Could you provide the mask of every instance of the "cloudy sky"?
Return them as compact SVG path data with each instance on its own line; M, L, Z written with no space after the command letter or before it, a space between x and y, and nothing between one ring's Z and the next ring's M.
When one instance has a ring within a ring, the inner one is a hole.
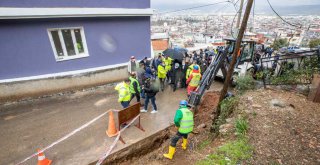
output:
M213 3L223 1L225 0L151 0L151 4L153 8L156 8L163 5L167 5L178 6L181 4L195 5ZM320 4L320 0L270 0L270 3L276 6L295 5L305 5ZM263 6L267 5L267 1L265 0L256 0L257 7L258 6Z
M288 13L294 13L301 14L309 10L319 14L320 0L269 0L270 2L276 10L283 14ZM227 0L151 0L151 7L160 13L163 12L173 11L177 10L182 9L214 3L226 1ZM209 12L214 10L218 10L220 12L225 12L229 13L231 12L235 12L233 6L229 3L222 3L215 5L206 7L185 11L182 12L203 13ZM258 13L263 13L272 12L266 0L255 0L255 11ZM315 5L313 6L304 6L306 5ZM238 1L234 0L232 1Z

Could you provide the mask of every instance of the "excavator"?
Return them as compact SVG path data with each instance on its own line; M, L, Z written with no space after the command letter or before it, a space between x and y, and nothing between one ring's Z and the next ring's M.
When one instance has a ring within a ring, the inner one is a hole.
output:
M202 76L200 83L196 91L191 93L188 99L189 106L194 107L198 105L205 91L209 89L212 83L216 77L220 77L225 80L230 63L231 63L232 55L235 50L236 40L234 39L224 39L226 42L226 46L223 52L213 56L212 60L209 66ZM232 84L236 84L237 77L246 75L247 74L252 74L254 71L256 62L260 61L255 54L256 50L256 42L252 40L248 40L244 39L241 44L240 52L238 54L237 60L232 77Z

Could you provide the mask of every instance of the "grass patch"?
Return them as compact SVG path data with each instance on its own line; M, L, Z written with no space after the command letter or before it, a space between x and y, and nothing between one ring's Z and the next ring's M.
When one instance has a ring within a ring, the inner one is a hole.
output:
M248 90L251 90L255 88L255 82L253 78L251 77L253 76L245 75L247 76L242 76L238 77L237 81L236 88L240 93L242 93Z
M236 134L239 135L244 135L246 134L249 127L249 126L248 122L244 119L242 118L240 118L236 120L235 124Z
M236 140L225 144L218 149L216 153L212 154L210 154L207 158L196 163L198 165L235 165L239 163L244 160L251 158L253 149L251 145L248 142L247 138L240 138Z

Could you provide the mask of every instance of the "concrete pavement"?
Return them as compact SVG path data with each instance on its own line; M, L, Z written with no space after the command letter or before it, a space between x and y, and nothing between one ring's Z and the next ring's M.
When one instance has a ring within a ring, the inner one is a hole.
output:
M117 101L117 95L113 89L113 86L103 86L92 90L78 92L61 96L57 96L7 105L0 105L0 145L2 150L0 150L0 164L15 164L36 152L38 148L43 148L47 146L101 114L110 109L121 109L120 105ZM53 160L53 165L78 164L87 164L92 162L98 160L115 139L107 137L105 133L108 122L108 115L106 115L95 122L62 142L45 151L46 157ZM173 119L175 111L178 107L179 100L186 98L186 90L182 89L173 92L168 86L164 92L159 92L156 100L159 111L157 114L145 113L141 114L141 121L142 125L146 131L143 132L135 127L130 127L121 135L127 144L123 144L118 142L116 148L112 151L114 152L134 143L160 130L169 126ZM34 157L23 164L36 164L38 157ZM149 113L151 110L151 105L149 105Z

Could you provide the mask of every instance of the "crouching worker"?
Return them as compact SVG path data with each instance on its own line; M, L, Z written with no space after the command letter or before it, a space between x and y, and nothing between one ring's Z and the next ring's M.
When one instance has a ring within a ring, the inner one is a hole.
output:
M172 137L170 146L169 147L169 153L163 155L165 158L172 159L175 152L176 145L179 139L182 137L182 149L185 150L187 149L187 140L188 134L192 132L193 130L194 125L193 114L187 107L187 101L183 100L181 101L180 102L180 106L175 115L174 122L175 124L178 128L177 134Z

